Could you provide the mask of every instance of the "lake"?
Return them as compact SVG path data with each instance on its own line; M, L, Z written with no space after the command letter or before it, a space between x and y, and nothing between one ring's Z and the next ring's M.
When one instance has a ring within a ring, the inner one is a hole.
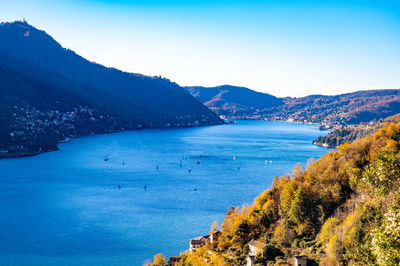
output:
M221 223L225 214L230 206L239 206L245 203L251 204L255 197L271 186L274 176L279 176L291 171L296 163L304 165L310 157L318 158L327 153L327 149L312 145L312 140L327 133L319 131L317 126L280 122L254 121L240 121L236 124L184 129L132 131L72 139L70 143L61 144L59 151L26 158L0 160L0 265L140 265L161 251L167 258L189 248L189 239L208 233L213 220Z

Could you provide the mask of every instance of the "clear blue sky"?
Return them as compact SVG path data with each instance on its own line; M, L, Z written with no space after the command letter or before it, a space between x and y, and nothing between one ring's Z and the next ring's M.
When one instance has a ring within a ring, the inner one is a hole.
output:
M334 94L365 89L400 88L400 1L370 0L316 1L299 0L241 1L196 0L192 1L170 0L115 0L34 0L0 0L0 21L7 21L25 19L31 24L46 31L65 47L69 48L90 60L126 71L166 77L184 86L191 85L213 86L224 84L240 85L279 96L301 96L311 94Z

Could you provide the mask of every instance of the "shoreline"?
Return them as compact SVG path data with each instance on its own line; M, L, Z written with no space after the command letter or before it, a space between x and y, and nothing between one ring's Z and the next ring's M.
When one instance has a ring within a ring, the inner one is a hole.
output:
M85 134L73 136L69 136L66 138L73 139L81 138L85 137L116 133L133 131L152 130L171 130L176 129L195 128L213 126L223 125L227 123L222 123L220 124L201 125L197 126L175 127L170 127L148 128L135 128L119 130L113 130L108 132L88 134ZM57 151L59 150L59 145L62 144L70 142L64 140L66 139L62 140L57 143L57 147L54 149L45 150L32 152L28 152L8 153L5 155L0 153L0 160L9 159L15 159L20 158L31 157L46 153Z
M86 134L75 136L70 136L66 138L74 139L91 136L116 133L132 131L153 130L167 130L180 129L195 128L213 126L232 124L225 122L220 124L215 124L195 126L189 127L191 126L181 127L171 127L149 128L137 128L118 130L113 130L108 132L100 133ZM55 149L51 149L42 151L30 152L25 152L13 153L5 155L0 154L0 160L5 159L13 159L20 158L31 157L50 152L59 151L59 144L68 143L69 141L62 140L57 143L57 147ZM245 120L254 121L280 122L297 124L310 125L320 126L320 124L316 123L295 121L279 120L252 119L251 119L229 119L237 121L235 120L247 121ZM315 143L315 139L311 144L325 148L332 148L332 147L320 145ZM327 130L319 130L322 132Z

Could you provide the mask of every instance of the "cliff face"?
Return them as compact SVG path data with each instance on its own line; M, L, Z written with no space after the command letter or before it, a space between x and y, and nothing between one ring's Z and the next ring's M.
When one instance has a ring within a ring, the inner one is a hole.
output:
M182 127L221 124L222 122L215 114L190 95L185 89L166 79L158 77L149 77L138 74L127 73L90 62L70 50L64 48L50 36L25 22L0 23L0 108L3 112L0 117L0 144L1 154L6 154L5 150L9 150L13 153L34 153L55 149L58 142L66 137L78 135L107 132L124 129L170 127ZM50 142L45 141L46 137Z

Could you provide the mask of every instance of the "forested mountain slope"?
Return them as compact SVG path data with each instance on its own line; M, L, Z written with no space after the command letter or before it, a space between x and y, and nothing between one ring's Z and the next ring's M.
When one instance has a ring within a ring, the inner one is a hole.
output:
M31 154L54 149L59 141L71 136L108 132L125 129L144 128L181 127L218 124L223 123L215 114L188 93L185 89L166 79L158 77L150 77L125 72L90 62L70 50L64 48L45 32L37 29L25 22L0 23L0 95L0 108L2 112L0 118L0 157L22 154Z
M261 110L277 106L283 104L283 100L269 94L254 91L247 88L227 85L212 87L203 87L197 86L185 88L196 98L212 110L221 115L229 117L251 117L256 114Z
M344 126L343 128L337 129L324 136L321 136L312 143L318 145L325 147L335 148L342 144L356 140L371 134L382 128L385 125L390 122L395 122L398 116L396 115L375 122L361 123L357 125L352 125Z
M277 118L281 120L285 120L292 119L299 122L309 122L321 124L331 127L337 125L359 124L361 122L368 122L385 118L396 114L400 112L400 89L394 89L392 90L373 90L361 91L333 96L315 95L297 98L284 98L284 105L265 110L262 115L267 119L273 119Z
M188 91L195 97L218 114L222 115L232 119L256 119L277 120L314 123L325 125L328 129L338 125L351 125L383 119L396 114L400 112L400 90L396 89L390 90L377 90L361 91L333 96L319 95L312 95L304 97L292 98L294 97L278 98L271 95L254 91L246 88L225 85L211 88L199 87L187 87Z

